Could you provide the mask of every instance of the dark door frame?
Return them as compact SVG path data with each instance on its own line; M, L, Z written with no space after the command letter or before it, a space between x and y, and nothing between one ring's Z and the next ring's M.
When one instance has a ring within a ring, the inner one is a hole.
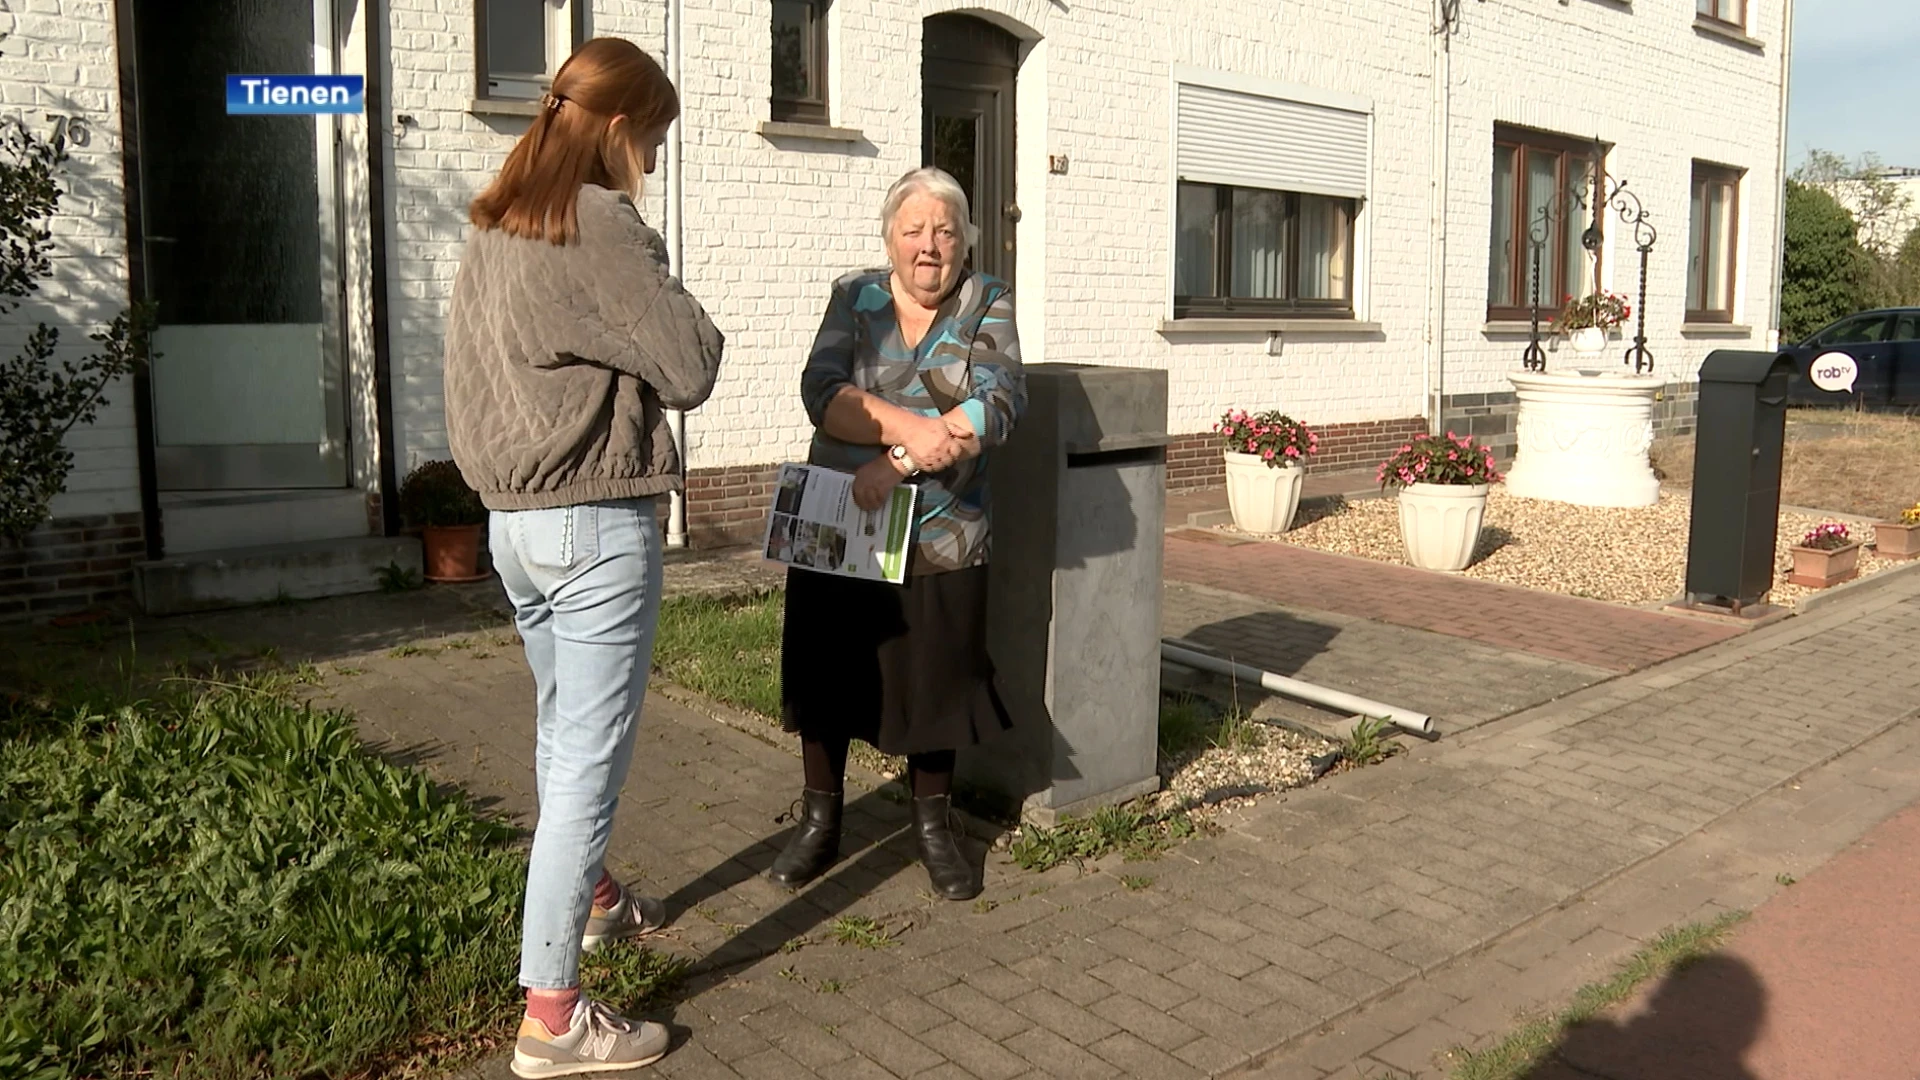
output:
M397 448L392 387L388 294L386 197L386 153L380 136L367 139L371 246L371 310L379 505L383 535L397 536L401 527L398 504ZM123 208L126 224L129 296L134 301L148 297L142 188L134 0L114 0L122 140ZM141 507L146 556L154 561L163 557L165 550L155 448L153 389L149 370L143 364L132 375ZM364 0L366 35L366 117L381 118L386 114L387 31L388 5L384 0ZM385 130L383 124L375 123L373 131Z
M969 192L972 216L980 234L973 256L973 266L1013 284L1017 253L1016 240L1018 217L1016 175L1016 91L1021 43L1017 37L986 21L962 13L931 16L924 21L922 163L933 163L933 117L937 108L941 115L976 117L980 134L975 163L976 192Z

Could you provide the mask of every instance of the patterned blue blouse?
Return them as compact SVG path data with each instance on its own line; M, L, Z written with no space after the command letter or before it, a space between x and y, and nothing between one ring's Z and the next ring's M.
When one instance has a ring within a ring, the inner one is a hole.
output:
M988 463L991 450L1005 441L1025 407L1026 394L1010 288L998 279L969 271L943 302L921 343L909 349L896 319L888 269L850 273L834 283L832 295L801 379L802 399L816 428L808 460L813 464L852 472L884 451L882 447L857 445L834 438L822 429L827 407L843 386L852 385L896 405L933 418L960 407L979 435L982 455L919 479L919 528L910 574L926 574L984 565L990 546Z

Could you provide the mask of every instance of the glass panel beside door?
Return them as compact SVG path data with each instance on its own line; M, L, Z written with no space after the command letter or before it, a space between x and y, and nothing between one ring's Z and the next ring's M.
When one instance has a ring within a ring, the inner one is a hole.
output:
M347 482L346 429L335 203L335 117L226 116L220 87L229 73L333 72L331 5L251 0L205 0L189 6L135 0L135 26L145 267L148 296L158 304L152 379L157 485L167 491L344 487Z

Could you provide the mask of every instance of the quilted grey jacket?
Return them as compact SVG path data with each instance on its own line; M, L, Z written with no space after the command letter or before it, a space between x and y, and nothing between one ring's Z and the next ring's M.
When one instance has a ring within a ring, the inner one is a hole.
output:
M455 283L445 339L444 400L450 448L463 475L491 510L523 510L656 495L680 489L680 463L663 409L691 409L705 402L714 385L725 341L700 305L670 273L663 240L642 221L628 195L587 184L578 195L578 241L567 246L514 237L499 230L476 231L469 237Z

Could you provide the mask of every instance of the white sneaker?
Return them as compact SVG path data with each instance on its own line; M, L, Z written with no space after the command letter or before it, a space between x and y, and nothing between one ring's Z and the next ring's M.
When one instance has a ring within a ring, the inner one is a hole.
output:
M651 1065L666 1056L671 1036L664 1026L648 1021L631 1021L583 995L576 1005L567 1033L554 1036L543 1021L526 1016L520 1026L510 1070L517 1076L530 1080L590 1073L629 1070Z

